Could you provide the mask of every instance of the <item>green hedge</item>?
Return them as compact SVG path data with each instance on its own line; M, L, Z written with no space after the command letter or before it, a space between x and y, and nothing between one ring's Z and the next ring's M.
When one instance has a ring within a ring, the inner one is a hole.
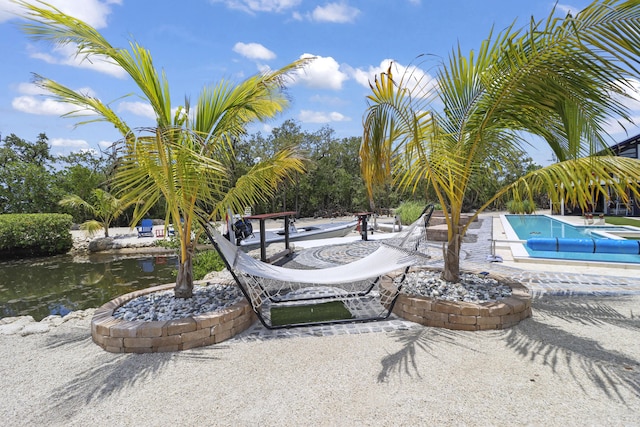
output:
M0 258L12 258L26 256L39 256L66 253L71 249L73 242L70 232L72 224L72 216L64 214L2 214L0 218Z

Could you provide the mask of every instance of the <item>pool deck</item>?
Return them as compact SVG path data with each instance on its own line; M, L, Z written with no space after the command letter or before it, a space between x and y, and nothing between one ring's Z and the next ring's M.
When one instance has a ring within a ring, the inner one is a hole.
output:
M489 212L481 214L477 222L472 223L462 246L461 268L505 275L518 280L530 290L534 299L553 296L566 297L594 296L617 297L628 295L640 295L640 270L620 268L616 265L607 266L587 265L583 262L568 262L564 261L560 264L541 260L529 262L515 261L508 246L496 248L496 254L502 256L504 262L492 262L487 259L492 253L493 239L504 239L499 216L505 212ZM362 241L359 235L355 233L347 237L312 241L296 242L294 258L288 262L295 263L307 268L325 268L350 262L371 253L380 244L375 241L391 237L394 233L375 233L369 236L369 241ZM413 330L423 326L392 315L388 320L370 323L364 323L295 328L291 329L269 330L257 322L247 330L231 339L245 341L266 340L298 336L325 336L388 331ZM428 264L434 267L443 267L442 242L428 242L427 249L432 261ZM583 221L578 217L573 217L573 221Z
M531 258L525 259L515 259L508 245L495 245L495 254L500 255L504 262L492 262L487 259L492 253L493 241L506 239L499 217L505 212L489 212L481 214L479 220L471 225L462 246L461 268L476 269L510 276L518 279L529 288L534 296L546 294L561 295L601 295L640 294L640 265L542 259ZM296 245L300 250L294 259L316 268L323 268L340 263L348 262L358 256L364 256L363 247L369 242L359 242L356 238L349 237L323 243L351 243L347 246L316 246L320 240L304 246L302 241ZM441 255L441 243L429 242L429 252L436 267L444 266ZM562 220L580 225L584 223L583 218L564 216ZM373 240L386 237L386 233L377 233L369 238Z
M494 251L504 259L500 266L510 269L515 273L519 273L525 284L535 293L572 294L601 294L640 293L640 264L614 263L548 259L528 257L525 250L509 243L500 219L500 214L492 214L492 239L496 241ZM582 217L574 216L553 216L558 219L576 225L585 225ZM479 246L473 250L483 250ZM539 212L539 214L548 214L548 212Z

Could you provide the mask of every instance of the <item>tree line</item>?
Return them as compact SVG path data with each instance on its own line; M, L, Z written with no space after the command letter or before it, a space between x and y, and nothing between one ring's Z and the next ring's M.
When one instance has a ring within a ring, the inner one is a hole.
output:
M328 125L314 132L304 131L296 121L288 120L268 134L257 132L235 142L235 161L232 182L246 173L258 159L268 157L283 147L297 145L303 150L308 161L305 173L296 175L293 180L283 182L275 196L268 201L251 206L252 213L263 213L283 211L297 211L300 217L327 217L347 215L355 212L374 210L382 214L398 206L401 202L415 198L435 200L428 190L426 195L415 195L392 188L391 183L377 190L372 204L369 199L361 173L359 153L361 137L338 138ZM65 156L52 154L47 135L41 132L33 142L13 134L5 136L0 147L0 213L66 213L72 215L76 224L95 218L85 210L62 206L58 203L66 196L74 195L90 203L97 203L95 189L110 192L110 179L118 160L114 150L76 152ZM480 206L500 188L528 172L540 168L523 152L521 157L499 170L487 169L486 173L478 174L475 190L469 193L465 201L465 210L472 210ZM112 222L112 226L130 226L133 208L132 206ZM149 213L150 218L165 218L165 203L157 203ZM504 209L504 201L498 201L494 208Z

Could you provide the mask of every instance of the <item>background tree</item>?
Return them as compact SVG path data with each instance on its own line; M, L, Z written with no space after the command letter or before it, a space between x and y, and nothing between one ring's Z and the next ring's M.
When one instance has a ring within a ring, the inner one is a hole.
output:
M448 61L438 68L435 83L413 66L397 81L391 67L371 84L370 106L365 114L363 144L361 150L362 168L370 194L391 175L400 187L416 190L425 185L432 186L439 202L443 206L448 227L448 240L444 253L443 279L455 282L459 279L460 245L468 226L459 224L465 198L476 176L517 156L525 145L524 134L540 135L553 151L559 163L531 172L498 192L477 210L476 215L498 198L510 192L517 201L546 191L554 202L564 199L586 207L594 191L604 194L610 189L626 200L626 189L639 196L640 161L611 155L599 156L594 155L606 147L604 124L612 117L630 120L624 101L629 98L626 91L632 91L631 80L638 78L637 66L640 50L640 4L636 1L605 0L594 2L577 15L556 19L554 10L546 21L537 22L532 19L529 27L521 30L508 28L494 39L490 36L477 50L464 55L460 48L453 50Z
M81 210L89 213L94 219L87 220L80 225L80 228L92 234L101 229L104 230L105 237L109 237L109 228L114 220L121 215L128 206L132 205L136 201L123 199L119 199L111 194L99 188L92 190L91 201L87 201L83 199L78 195L67 195L58 203L62 206L68 207L75 210Z
M57 212L57 202L63 193L56 185L53 175L53 158L50 153L47 136L41 132L35 142L30 142L12 134L4 138L3 144L0 148L0 213L34 213Z
M462 209L463 212L471 212L480 208L490 200L494 201L489 207L496 210L505 210L507 200L503 198L494 199L494 195L507 186L512 184L519 179L532 172L541 168L541 166L534 163L532 159L524 151L512 158L490 161L475 174L469 184L469 188L463 200ZM539 208L544 208L548 207L548 198L546 194L535 194L533 197L535 206ZM487 165L494 165L498 167L490 167ZM431 200L436 198L435 193Z
M268 203L253 207L255 212L261 213L282 210L294 210L301 216L319 216L346 215L352 212L366 210L368 206L366 192L360 171L358 153L361 137L354 137L337 139L332 128L325 126L314 132L302 131L299 125L291 120L287 120L279 127L273 129L269 135L264 136L260 133L254 135L240 143L243 160L238 160L245 163L245 169L255 158L259 158L291 144L297 144L309 160L306 173L294 175L293 181L286 186L280 186L277 196Z
M42 7L19 1L27 11L28 22L22 25L23 30L34 39L45 41L61 46L75 46L77 55L88 58L98 56L108 59L122 68L133 81L156 115L155 126L143 129L132 129L108 106L97 99L40 76L36 76L36 84L53 94L54 99L77 106L80 113L92 112L98 116L82 123L105 121L114 125L123 136L120 146L122 154L112 182L121 199L136 202L132 223L137 223L155 205L163 200L166 204L166 223L172 222L180 242L180 259L175 291L176 298L192 297L193 283L192 259L196 240L193 236L195 225L223 215L227 207L237 210L272 195L279 182L302 170L302 160L292 146L256 164L231 187L232 167L234 160L233 143L246 132L246 126L253 121L267 119L281 112L287 106L287 99L282 91L287 75L308 63L311 59L297 61L280 69L251 77L236 85L226 81L202 89L192 112L189 100L173 111L168 82L164 74L157 71L147 50L133 42L128 49L115 48L95 29L82 21L64 14L52 6L42 3ZM77 117L77 112L67 116Z

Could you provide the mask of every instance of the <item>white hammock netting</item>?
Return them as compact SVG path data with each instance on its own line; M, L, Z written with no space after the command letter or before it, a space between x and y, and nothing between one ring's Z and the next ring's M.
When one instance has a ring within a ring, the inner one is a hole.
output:
M217 230L209 227L210 237L219 252L261 321L267 327L272 327L270 314L272 306L285 306L309 304L321 301L341 301L352 314L350 321L380 320L389 316L401 287L401 281L390 281L393 285L392 292L380 292L379 285L382 277L393 272L401 272L411 266L424 263L427 256L416 250L421 242L425 241L425 228L417 226L429 220L423 216L394 239L382 244L372 253L351 263L328 268L303 270L281 267L266 263L254 258L222 236Z

